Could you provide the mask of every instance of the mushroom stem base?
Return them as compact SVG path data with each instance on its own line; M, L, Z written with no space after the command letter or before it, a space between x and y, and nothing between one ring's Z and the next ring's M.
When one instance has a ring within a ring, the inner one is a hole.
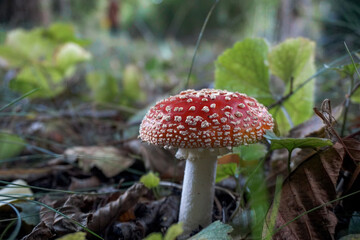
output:
M189 236L191 232L200 228L203 228L210 224L212 219L212 213L214 197L214 190L217 161L217 156L218 152L216 151L203 150L202 152L198 151L198 158L194 160L187 160L186 162L182 193L179 217L179 221L183 223L184 232L182 236L183 237Z

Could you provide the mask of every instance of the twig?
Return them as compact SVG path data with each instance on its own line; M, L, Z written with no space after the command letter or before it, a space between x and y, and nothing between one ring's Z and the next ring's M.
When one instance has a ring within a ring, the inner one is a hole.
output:
M274 108L275 106L280 105L285 101L293 94L294 94L307 84L309 82L327 70L331 67L335 65L343 60L348 56L346 55L343 56L335 60L329 64L324 66L324 67L317 72L311 76L306 80L302 83L297 86L292 92L280 98L279 100L272 104L268 106L267 105L268 109ZM353 53L359 52L360 49L356 49L358 50L353 51ZM357 74L360 76L360 73Z
M269 110L278 105L283 105L281 104L294 94L293 87L294 77L291 77L290 80L290 89L289 93L284 96L283 96L274 103L270 105L267 107Z

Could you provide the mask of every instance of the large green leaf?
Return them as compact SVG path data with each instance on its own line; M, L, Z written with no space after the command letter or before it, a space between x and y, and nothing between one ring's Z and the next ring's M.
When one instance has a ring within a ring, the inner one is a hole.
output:
M301 83L304 77L306 78L312 75L314 73L305 73L308 67L308 63L313 61L314 55L314 51L315 43L307 39L303 38L298 38L294 39L289 39L274 47L269 54L269 64L272 74L277 76L287 84L293 76L295 85Z
M6 41L5 45L14 48L20 55L23 55L30 59L34 61L50 61L54 50L56 46L56 43L47 38L44 37L41 29L36 29L29 31L18 29L12 31L7 34Z
M83 48L77 44L76 43L68 42L58 48L54 55L55 64L62 69L66 70L66 69L75 65L78 63L90 60L91 58L91 54Z
M9 46L4 45L0 46L0 58L3 58L6 62L9 67L20 67L30 63L30 59L29 59L28 55L20 51L15 48L10 46Z
M221 89L225 89L233 91L243 92L256 98L261 102L266 105L270 104L273 100L269 87L269 69L267 63L268 45L264 39L247 39L246 40L236 43L233 48L227 50L216 60L215 67L215 87Z
M314 55L315 43L309 40L302 38L298 38L294 39L289 39L274 47L269 54L269 65L272 73L280 79L281 79L286 91L281 95L285 95L290 92L291 84L291 78L292 80L292 86L294 90L313 75L315 74ZM315 81L310 81L302 88L296 92L284 102L282 106L275 107L271 112L277 121L280 130L284 132L288 131L291 127L291 125L297 125L308 119L313 114L312 110L314 99L314 93ZM276 98L280 98L282 96L276 96Z
M65 85L63 77L61 73L57 69L48 67L44 68L38 65L33 65L35 66L30 66L22 68L18 74L15 79L10 82L10 87L14 90L24 94L34 89L38 88L40 90L29 96L31 98L46 98L53 97L60 93L65 89Z
M231 176L235 176L237 172L237 163L228 163L224 164L219 164L217 165L216 174L216 183L221 181Z
M228 240L232 239L229 235L229 234L233 229L230 225L226 224L223 223L219 221L215 221L204 229L195 235L188 239L189 240L210 240L215 239L224 240Z

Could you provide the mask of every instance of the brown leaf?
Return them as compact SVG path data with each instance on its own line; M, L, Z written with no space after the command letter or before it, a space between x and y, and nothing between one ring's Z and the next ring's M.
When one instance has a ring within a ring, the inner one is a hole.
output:
M240 160L239 154L227 154L223 156L222 155L219 159L218 157L218 164L222 164L233 163L239 164Z
M95 146L89 146L85 147L74 147L67 149L64 153L68 161L72 163L77 160L79 165L85 172L89 172L92 167L97 167L103 172L106 177L112 177L131 166L135 160L126 156L126 154L120 150L114 147L110 146L105 147Z
M76 177L71 177L71 183L68 189L71 191L77 190L79 189L94 188L99 186L100 184L100 180L95 176L94 176L87 178L83 179L75 178Z
M114 239L143 239L147 235L152 232L160 232L165 233L166 231L172 224L177 222L180 200L179 196L171 196L155 201L145 203L141 203L136 206L135 213L136 217L136 221L126 222L117 222L109 229L108 235L112 237L107 239L111 240Z
M81 211L81 209L85 207L85 203L82 196L78 195L71 195L66 201L62 207L58 211L65 215L69 218L65 218L62 214L55 213L54 217L53 228L57 235L58 236L64 235L68 233L77 232L83 230L83 228L77 224L74 223L74 221L81 224L81 225L86 226L88 214Z
M99 233L105 229L121 215L138 203L138 201L148 190L143 184L137 183L130 188L122 195L116 200L108 203L105 206L98 209L88 217L87 227L94 232Z
M337 220L333 210L334 204L330 204L322 207L310 213L303 215L298 219L290 223L288 223L304 212L319 206L336 198L336 184L342 164L344 156L344 150L341 144L338 143L322 152L314 154L296 168L285 181L283 185L280 199L280 203L275 227L280 229L273 237L273 239L299 240L306 239L333 239Z
M52 229L49 229L47 225L42 221L32 230L32 232L26 236L21 239L24 240L34 240L45 239L49 239L53 237L54 237L54 235L51 230Z

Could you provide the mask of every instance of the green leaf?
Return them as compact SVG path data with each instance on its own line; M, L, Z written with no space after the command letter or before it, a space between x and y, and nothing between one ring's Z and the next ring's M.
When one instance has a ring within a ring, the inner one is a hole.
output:
M54 58L56 66L57 66L63 69L66 69L78 63L90 60L91 58L91 54L83 48L77 44L69 42L59 47L55 53Z
M245 93L258 99L258 101L266 105L270 104L273 100L269 87L269 69L267 64L268 44L262 39L246 39L246 40L236 43L233 48L227 50L220 56L218 58L215 63L215 88L224 89L241 92Z
M118 84L115 78L109 75L107 75L101 72L92 72L87 74L86 78L86 82L87 84L90 88L93 94L94 101L100 103L110 103L115 102L119 95L119 89Z
M332 144L331 140L322 138L309 137L305 138L281 138L277 136L272 132L268 130L264 136L265 138L271 141L271 150L285 148L290 152L291 152L296 148L314 148L327 146L331 146Z
M143 76L140 69L137 66L130 64L125 67L125 68L123 76L123 91L126 98L132 102L135 101L142 101L146 99L146 97L145 92L141 89L140 84L141 86L141 81L143 81Z
M349 64L340 66L332 68L330 68L336 71L337 71L341 78L344 78L354 76L354 75L356 72L356 68L358 68L359 70L360 64L358 63L356 63L354 67L354 64L352 63Z
M25 147L25 143L26 143L22 138L12 133L0 132L0 160L2 160L14 157L19 155Z
M257 144L242 145L233 148L233 152L239 154L241 158L242 159L246 161L259 160L265 156L267 152L266 146L265 145L260 143L255 143Z
M55 68L45 67L36 65L32 66L23 67L18 74L15 79L10 82L10 87L14 90L24 94L34 89L38 88L40 90L30 95L29 94L29 98L48 98L53 97L61 93L65 88L65 81L61 73Z
M181 223L172 224L167 231L164 237L164 240L175 240L176 238L177 237L183 233L183 223L179 222Z
M44 30L44 34L51 39L60 43L69 42L73 42L79 44L80 46L84 46L89 45L90 41L82 39L78 39L76 36L75 30L73 25L71 24L64 23L58 22L59 23L54 23L48 28Z
M59 240L86 240L86 233L84 232L78 232L74 233L68 234L62 237L56 239Z
M151 172L148 173L144 175L140 178L140 182L144 184L147 188L151 189L157 187L159 185L160 179L155 173Z
M162 234L160 233L152 233L148 235L144 240L162 240L163 238Z
M267 187L266 178L264 171L264 161L260 161L255 169L253 168L248 168L244 169L245 171L244 175L249 177L246 182L246 187L250 206L253 214L251 219L252 237L255 239L261 239L262 227L264 220L269 208L269 196Z
M197 234L188 239L189 240L212 240L216 239L217 240L229 240L233 239L229 236L229 234L233 229L230 225L226 224L223 223L219 221L215 221L207 227Z
M50 61L52 57L52 54L57 44L49 39L48 39L43 36L41 28L37 28L30 31L26 31L19 29L14 30L9 32L6 39L5 46L12 47L18 52L20 56L26 56L27 59L31 59L34 61Z
M352 216L350 220L350 222L348 230L349 235L350 234L360 234L360 216L358 211L355 211Z
M21 209L20 214L22 216L22 220L31 226L35 226L40 222L40 218L39 214L40 210L40 206L37 204L33 202L23 201L19 201L21 202L15 202L14 205L19 209Z
M147 236L144 240L175 240L176 238L177 237L182 234L183 230L182 227L183 223L175 223L177 224L172 224L167 231L164 237L163 237L161 233L152 233Z
M359 240L360 238L360 234L348 234L350 235L346 235L340 238L339 240Z
M273 74L282 80L285 91L282 95L286 95L290 92L291 84L291 79L293 79L293 89L297 88L297 87L313 75L315 74L314 56L315 48L315 43L304 38L298 38L294 39L289 39L273 48L269 55L269 64L272 74ZM311 117L313 113L312 110L314 99L314 91L315 81L310 81L301 89L295 93L281 106L276 107L270 111L276 120L281 131L284 132L288 131L292 126L290 125L297 125ZM277 96L275 97L279 98L282 96Z
M294 39L289 39L280 44L273 48L269 55L269 64L272 74L277 76L286 83L289 83L291 78L294 78L294 83L301 83L299 77L302 76L304 70L306 66L309 61L313 61L314 55L314 51L315 43L304 38L298 38Z
M7 65L9 65L9 67L20 67L31 62L27 55L13 47L4 45L2 46L0 46L0 58L3 58L6 62Z
M225 164L219 164L217 165L216 176L216 182L219 182L231 176L235 176L237 171L237 164L235 163L227 163Z

